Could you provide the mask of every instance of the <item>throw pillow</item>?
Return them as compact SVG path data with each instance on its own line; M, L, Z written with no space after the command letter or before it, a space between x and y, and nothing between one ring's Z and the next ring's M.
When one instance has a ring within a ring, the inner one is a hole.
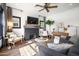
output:
M75 44L76 44L79 38L78 36L73 36L68 40L70 41Z

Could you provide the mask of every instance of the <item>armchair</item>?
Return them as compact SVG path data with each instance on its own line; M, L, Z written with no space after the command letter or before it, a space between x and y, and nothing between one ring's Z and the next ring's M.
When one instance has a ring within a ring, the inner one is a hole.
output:
M12 42L13 41L15 43L19 41L21 41L22 44L22 38L24 37L16 35L17 34L13 32L9 32L8 34L7 32L8 39L9 37L8 42Z

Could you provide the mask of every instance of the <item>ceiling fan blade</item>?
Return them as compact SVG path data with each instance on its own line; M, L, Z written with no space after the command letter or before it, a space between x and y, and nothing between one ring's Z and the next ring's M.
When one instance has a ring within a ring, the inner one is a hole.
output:
M40 5L36 5L34 6L45 7L41 5Z
M44 10L44 8L40 10L39 11L39 12L43 10Z
M46 8L46 11L49 12L48 8Z
M57 8L59 6L48 6L48 8Z

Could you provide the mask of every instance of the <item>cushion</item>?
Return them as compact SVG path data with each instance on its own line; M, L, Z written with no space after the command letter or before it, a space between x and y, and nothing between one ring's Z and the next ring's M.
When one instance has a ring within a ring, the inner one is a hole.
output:
M61 39L65 40L67 36L61 36Z
M59 44L60 38L59 36L55 36L54 40L54 44Z
M63 56L65 55L61 53L52 49L45 47L41 45L39 47L39 52L40 56Z
M47 45L46 40L41 39L37 38L35 40L37 43L37 45L42 45L46 47L47 47Z
M72 37L70 36L68 36L65 38L66 37L62 38L61 36L60 41L60 43L65 43L74 44L70 41L68 40Z
M70 48L68 54L70 56L79 56L79 47L77 46L73 46L75 47Z
M69 51L68 55L73 56L79 56L79 40L77 40L76 44L72 47L69 49Z
M79 39L79 37L77 36L73 36L68 40L70 41L75 44L76 44Z
M47 44L49 46L47 47L56 51L59 51L61 53L66 54L66 53L69 48L73 46L74 45L66 43L58 44L54 44L51 43Z

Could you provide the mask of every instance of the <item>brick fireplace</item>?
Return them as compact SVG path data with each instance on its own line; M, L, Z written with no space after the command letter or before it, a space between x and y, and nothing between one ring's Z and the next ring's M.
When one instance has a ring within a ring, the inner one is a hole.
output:
M29 40L34 38L39 37L39 28L37 27L24 27L24 32L25 30L24 35L25 40Z

